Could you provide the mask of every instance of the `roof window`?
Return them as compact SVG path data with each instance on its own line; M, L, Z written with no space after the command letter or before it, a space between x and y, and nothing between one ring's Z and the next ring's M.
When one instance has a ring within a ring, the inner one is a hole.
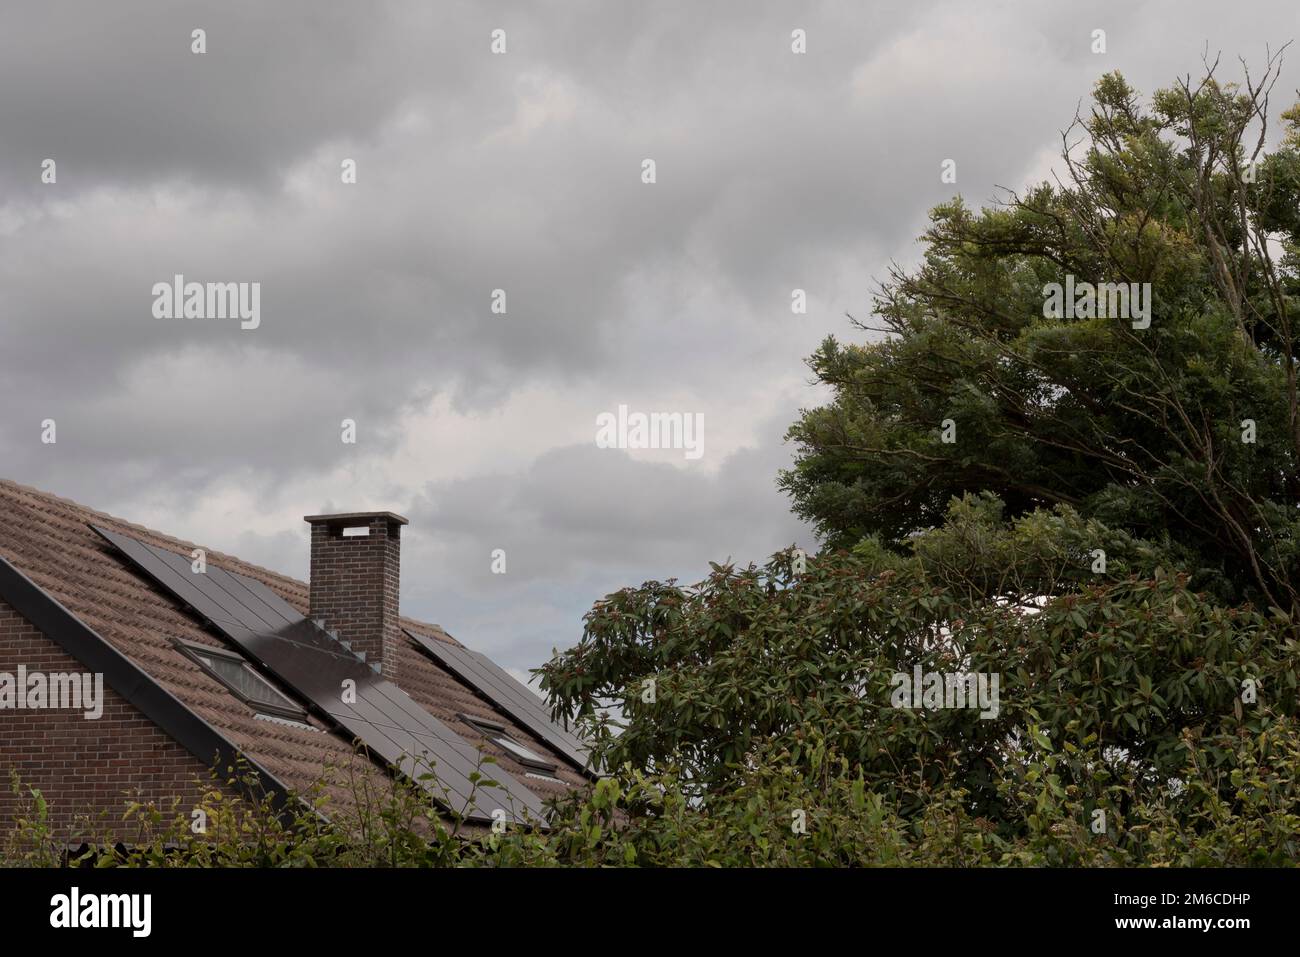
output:
M186 641L177 641L178 647L212 677L227 687L235 696L258 712L273 717L285 718L305 724L306 711L277 689L238 653Z
M553 773L558 767L557 763L538 754L509 735L504 725L493 721L465 714L458 716L483 733L486 738L501 747L523 766Z

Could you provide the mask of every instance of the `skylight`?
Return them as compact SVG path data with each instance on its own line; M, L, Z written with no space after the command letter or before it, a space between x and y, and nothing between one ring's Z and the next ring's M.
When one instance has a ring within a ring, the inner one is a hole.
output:
M235 653L189 642L179 642L180 647L208 673L223 684L243 701L259 711L264 711L270 715L302 721L306 716L305 711L293 701L279 691L241 656Z
M554 762L549 762L522 744L503 734L491 737L493 741L511 753L523 763L533 766L544 767L554 770L556 766Z
M461 718L484 734L486 738L499 746L525 766L553 773L558 767L557 763L546 758L516 740L507 733L504 725L485 719L461 713Z

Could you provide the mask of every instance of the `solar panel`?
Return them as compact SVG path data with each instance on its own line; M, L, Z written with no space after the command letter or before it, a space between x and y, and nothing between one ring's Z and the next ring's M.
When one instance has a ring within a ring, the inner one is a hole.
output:
M588 744L552 720L543 702L527 688L485 656L471 650L416 634L408 630L407 634L438 662L551 747L580 770L591 774Z
M259 581L209 565L204 573L193 573L189 558L114 532L92 526L147 576L193 610L270 673L311 702L381 760L409 772L416 757L432 762L436 781L421 782L439 803L465 813L470 820L491 821L494 809L504 809L507 821L542 820L545 814L539 797L499 767L479 767L480 753L443 722L427 712L394 683L387 681L317 625ZM491 789L480 782L476 790L469 777L476 769L501 785ZM343 700L345 680L355 682L355 702Z

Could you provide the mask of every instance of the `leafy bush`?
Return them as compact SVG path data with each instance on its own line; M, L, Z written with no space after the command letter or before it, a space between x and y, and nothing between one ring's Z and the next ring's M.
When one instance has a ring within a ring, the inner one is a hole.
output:
M655 770L678 767L695 797L730 787L762 747L780 747L794 766L805 767L813 733L863 775L869 790L898 800L904 813L915 808L910 782L963 789L973 812L1006 825L1003 834L1023 833L998 786L1031 726L1058 748L1092 749L1103 766L1136 772L1130 800L1156 793L1185 768L1184 734L1193 734L1210 769L1221 767L1230 751L1223 736L1263 733L1277 717L1296 715L1296 645L1288 616L1241 607L1225 608L1188 589L1185 577L1155 569L1151 577L1090 575L1088 555L1071 556L1066 531L1082 527L1068 510L1051 522L1037 514L1003 526L993 501L954 502L945 527L915 540L912 557L836 553L808 559L805 573L793 572L794 554L784 552L763 568L716 566L709 578L690 588L657 582L611 595L588 615L583 640L542 669L544 685L561 710L593 715L614 699L621 703L620 733L602 735L600 749L607 766ZM891 707L892 677L918 666L925 672L997 674L1000 700L996 718L965 708L910 710ZM1041 577L1068 578L1053 562L1059 554L1095 580L1053 597L1032 598ZM1007 592L970 573L955 542L980 545L1003 580L1017 583Z

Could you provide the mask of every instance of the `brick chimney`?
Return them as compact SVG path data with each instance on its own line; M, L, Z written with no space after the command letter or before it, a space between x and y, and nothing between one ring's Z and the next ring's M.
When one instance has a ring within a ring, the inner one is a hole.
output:
M310 617L322 622L326 627L389 679L395 678L399 643L400 530L409 520L389 511L306 516L305 520L311 525Z

